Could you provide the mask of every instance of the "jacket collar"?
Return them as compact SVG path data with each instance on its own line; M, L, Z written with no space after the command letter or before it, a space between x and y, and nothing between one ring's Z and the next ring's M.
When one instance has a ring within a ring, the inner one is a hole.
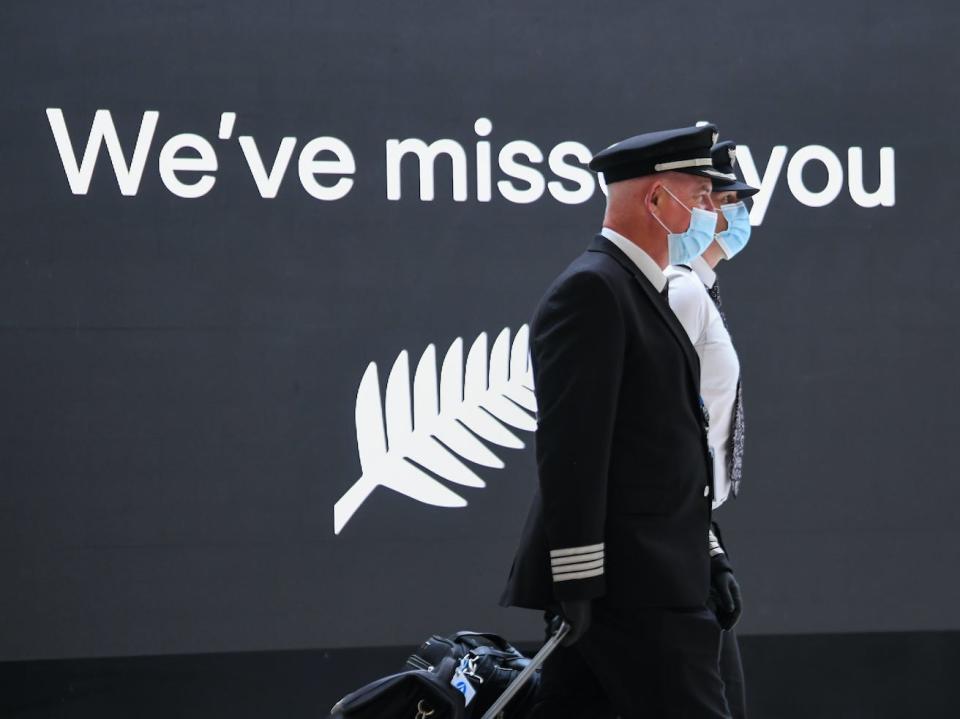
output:
M667 279L662 269L657 264L644 250L627 238L609 227L603 227L600 233L602 235L618 248L637 266L658 292L662 292L663 288L667 283Z
M686 332L670 307L667 301L657 290L636 264L618 247L602 235L598 234L593 240L588 248L589 252L599 252L609 255L631 274L657 312L673 334L684 354L688 370L695 387L699 389L700 362Z

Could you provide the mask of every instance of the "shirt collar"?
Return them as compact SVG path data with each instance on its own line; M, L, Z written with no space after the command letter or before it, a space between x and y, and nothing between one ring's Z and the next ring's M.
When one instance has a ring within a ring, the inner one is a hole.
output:
M603 227L600 234L619 248L638 268L657 290L661 293L667 283L667 279L659 265L641 248L622 235L608 227Z
M696 258L690 263L691 267L701 280L704 285L708 288L713 287L716 281L717 277L715 272L701 256Z

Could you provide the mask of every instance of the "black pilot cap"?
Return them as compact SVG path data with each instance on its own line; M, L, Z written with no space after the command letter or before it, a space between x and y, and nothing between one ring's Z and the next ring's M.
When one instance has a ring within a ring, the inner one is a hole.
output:
M603 172L605 181L610 183L663 172L675 171L711 178L723 175L712 168L711 149L718 137L717 126L710 124L700 126L686 127L641 134L618 142L596 154L588 165L594 172Z
M738 199L743 199L756 194L760 190L738 180L735 170L737 161L736 156L736 144L731 141L723 141L714 145L712 151L713 165L717 172L721 173L723 177L712 176L713 182L713 192L736 191Z

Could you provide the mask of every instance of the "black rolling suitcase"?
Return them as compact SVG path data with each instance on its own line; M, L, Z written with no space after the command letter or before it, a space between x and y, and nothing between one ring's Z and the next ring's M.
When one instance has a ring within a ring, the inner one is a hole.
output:
M430 669L410 670L378 679L345 696L331 709L330 719L390 719L394 717L408 719L467 719L463 695L450 684L458 663L452 659L446 659L440 666Z
M330 719L522 719L534 701L533 691L519 697L547 658L559 644L570 629L565 622L532 659L528 660L498 636L471 632L461 632L448 638L433 636L406 662L409 670L376 680L341 699L331 710Z
M457 669L451 683L462 693L469 719L480 718L531 661L500 636L487 633L463 631L449 636L434 635L425 642L407 659L406 666L412 669L431 669L447 657L457 661ZM533 703L539 682L539 676L535 674L522 688L510 703L508 715L512 717L522 717L527 715L529 706Z

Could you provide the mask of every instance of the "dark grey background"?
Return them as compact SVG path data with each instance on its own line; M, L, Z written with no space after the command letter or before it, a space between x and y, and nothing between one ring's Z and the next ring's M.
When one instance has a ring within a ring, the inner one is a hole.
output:
M404 200L385 200L385 139L454 137L470 150L478 116L492 119L494 151L513 138L531 140L545 151L566 139L598 149L628 134L709 119L728 137L749 145L761 169L774 145L826 145L845 161L848 146L864 147L868 190L875 187L879 147L896 148L896 206L863 210L844 192L826 208L805 208L786 189L786 168L748 251L722 270L725 298L745 373L748 437L744 494L719 513L745 594L744 633L958 629L960 534L956 527L956 315L960 261L954 225L959 12L954 4L881 1L867 4L769 2L746 5L524 2L418 2L372 6L344 3L6 3L0 11L0 197L0 659L411 644L430 633L474 626L528 641L541 631L534 613L495 607L534 484L532 449L504 452L505 470L482 470L489 488L467 491L468 508L442 511L378 489L338 537L333 535L332 505L359 475L353 413L358 383L368 362L378 362L382 381L397 354L524 323L546 284L599 228L603 196L573 207L545 198L533 204L452 202L446 171L439 171L436 201L417 200L413 172L404 172ZM294 159L276 200L259 198L237 143L216 140L220 113L226 110L271 158L283 136L336 136L352 147L358 167L352 192L336 203L313 200L298 184ZM87 196L71 195L44 112L62 107L75 148L83 148L95 110L110 109L128 155L145 109L161 112L139 194L121 197L103 151ZM202 199L179 200L162 185L156 167L161 142L182 131L200 133L215 146L220 164L215 189ZM805 177L811 189L825 181L812 166Z

